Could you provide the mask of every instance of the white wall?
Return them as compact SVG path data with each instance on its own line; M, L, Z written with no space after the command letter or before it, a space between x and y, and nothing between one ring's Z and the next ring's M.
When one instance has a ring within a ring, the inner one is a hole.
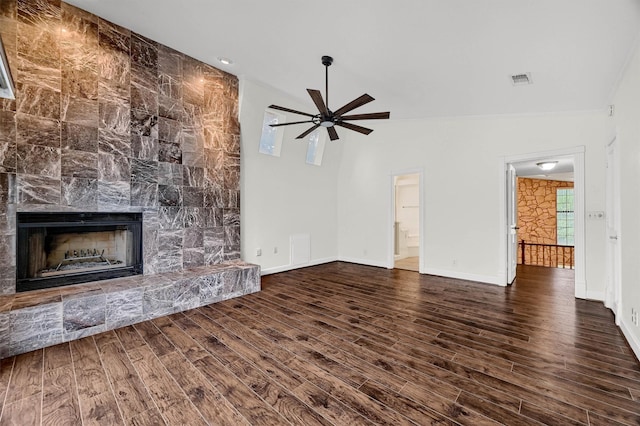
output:
M505 238L499 224L502 213L500 209L500 161L502 157L585 145L586 210L605 210L605 149L611 126L604 112L534 116L511 116L377 122L371 124L375 131L367 137L350 132L343 143L343 154L338 183L338 245L340 258L383 267L388 264L390 213L390 174L397 170L424 169L424 272L477 280L490 283L501 283L506 261L499 256L500 238ZM587 294L601 295L604 289L604 272L605 246L604 221L586 221Z
M367 136L341 129L339 141L327 143L323 165L319 167L305 164L306 144L294 139L305 126L286 127L281 157L272 157L257 153L264 109L271 103L304 110L310 107L271 88L249 81L242 81L240 121L242 128L242 256L244 260L259 264L267 273L290 269L289 237L295 234L309 234L311 238L311 264L338 259L386 267L390 261L392 201L391 197L392 173L400 171L422 169L424 173L424 257L422 270L430 273L501 284L506 262L499 253L502 231L500 227L500 166L502 157L581 146L585 147L586 211L605 211L605 147L611 137L613 124L604 111L587 113L413 120L379 121L370 124L376 130ZM586 221L586 266L587 295L598 298L604 292L605 272L605 242L604 221ZM256 248L262 248L262 256L256 256ZM300 119L290 114L289 120Z
M631 323L631 308L640 309L640 164L640 48L636 47L634 54L625 72L614 99L617 140L620 152L621 210L621 222L619 240L621 245L622 257L621 261L622 271L622 298L621 328L634 349L637 356L640 357L640 328Z
M311 245L311 264L335 260L337 253L337 175L340 158L341 145L327 142L322 166L309 165L305 163L307 143L294 138L306 129L305 125L286 126L280 158L258 153L264 111L270 103L304 111L308 109L310 105L299 105L297 101L271 88L246 80L241 80L240 111L242 160L241 169L241 226L242 260L260 265L264 273L274 272L289 269L290 262L289 237L295 234L309 234ZM305 117L290 115L288 121L300 121ZM262 256L256 256L256 248L262 248ZM273 254L274 247L278 247L278 254Z

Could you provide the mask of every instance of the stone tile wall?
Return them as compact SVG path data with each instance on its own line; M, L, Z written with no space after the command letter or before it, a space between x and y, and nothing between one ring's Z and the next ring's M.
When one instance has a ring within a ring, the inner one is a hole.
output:
M144 211L144 275L218 264L240 258L240 216L239 193L240 157L237 78L121 27L57 0L1 0L0 5L0 31L17 89L16 101L0 99L0 294L15 293L15 211Z

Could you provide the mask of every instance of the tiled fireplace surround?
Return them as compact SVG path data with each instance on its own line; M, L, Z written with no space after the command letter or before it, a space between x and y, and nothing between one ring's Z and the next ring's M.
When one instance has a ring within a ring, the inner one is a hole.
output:
M0 358L260 290L260 268L240 261L240 213L239 196L240 152L238 115L238 78L65 3L54 0L3 0L0 4L0 31L17 90L16 101L0 100ZM15 294L16 211L143 212L144 275Z

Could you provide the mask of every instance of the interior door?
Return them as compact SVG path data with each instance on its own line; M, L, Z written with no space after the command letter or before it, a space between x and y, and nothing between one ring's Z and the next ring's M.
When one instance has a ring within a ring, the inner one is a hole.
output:
M518 240L517 211L517 196L516 171L513 165L509 164L508 163L506 173L507 205L507 232L508 240L507 247L508 251L507 268L507 283L512 284L516 276Z
M618 165L618 156L616 139L607 147L606 197L606 210L605 214L606 222L606 229L608 241L607 256L607 276L605 294L605 305L611 309L615 316L616 324L620 325L621 301L620 253L619 212L619 192Z

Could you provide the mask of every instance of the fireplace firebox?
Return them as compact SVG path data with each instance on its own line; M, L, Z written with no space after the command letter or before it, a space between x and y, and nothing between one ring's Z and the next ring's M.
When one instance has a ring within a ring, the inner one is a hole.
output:
M142 237L142 213L120 213L18 212L17 219L16 291L19 292L81 283L140 274L143 274Z

